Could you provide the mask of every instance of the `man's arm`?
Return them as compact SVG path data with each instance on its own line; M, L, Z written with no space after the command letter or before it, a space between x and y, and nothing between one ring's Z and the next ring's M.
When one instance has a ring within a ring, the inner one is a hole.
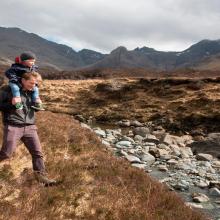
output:
M9 111L15 107L8 101L10 97L9 92L5 91L2 89L0 89L0 111L5 111L3 112L8 111Z

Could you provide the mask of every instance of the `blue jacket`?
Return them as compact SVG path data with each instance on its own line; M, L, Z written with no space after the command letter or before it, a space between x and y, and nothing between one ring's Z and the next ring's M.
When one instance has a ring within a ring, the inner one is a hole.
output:
M32 72L33 71L37 71L38 67L35 65L34 65L30 68L21 64L14 63L16 64L12 64L10 68L5 72L6 77L9 79L9 82L15 83L19 85L21 84L21 78L24 73Z

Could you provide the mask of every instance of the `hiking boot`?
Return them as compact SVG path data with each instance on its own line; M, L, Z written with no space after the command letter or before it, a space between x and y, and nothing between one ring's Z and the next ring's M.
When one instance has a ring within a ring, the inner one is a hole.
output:
M45 111L45 109L42 103L36 103L36 102L30 107L33 108L34 110L41 111Z
M22 110L23 108L23 104L20 102L16 103L15 106L16 110Z
M39 183L43 183L45 187L52 186L57 184L57 181L52 179L48 178L46 173L44 172L35 171L34 174L34 175L36 179Z

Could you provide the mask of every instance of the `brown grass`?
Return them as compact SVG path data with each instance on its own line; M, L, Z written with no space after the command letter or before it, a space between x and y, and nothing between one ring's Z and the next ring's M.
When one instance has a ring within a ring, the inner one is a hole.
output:
M38 114L38 129L45 156L46 164L49 174L62 182L61 184L55 187L45 188L41 186L32 178L31 169L31 165L26 162L31 159L24 147L20 145L12 159L0 168L0 185L1 189L0 196L0 219L41 219L54 219L84 219L93 220L102 219L108 220L112 219L125 220L140 220L144 219L153 220L199 220L206 219L202 215L185 206L183 201L174 193L169 191L166 187L150 178L145 172L133 167L124 159L116 158L108 151L103 146L98 138L89 130L81 127L72 117L65 115L46 112ZM13 165L15 162L17 166L16 176Z

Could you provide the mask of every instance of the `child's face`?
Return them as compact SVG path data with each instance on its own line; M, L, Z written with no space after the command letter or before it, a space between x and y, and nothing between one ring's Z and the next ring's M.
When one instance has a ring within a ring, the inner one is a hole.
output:
M24 66L31 67L35 64L35 59L32 59L28 60L22 61L22 63Z

